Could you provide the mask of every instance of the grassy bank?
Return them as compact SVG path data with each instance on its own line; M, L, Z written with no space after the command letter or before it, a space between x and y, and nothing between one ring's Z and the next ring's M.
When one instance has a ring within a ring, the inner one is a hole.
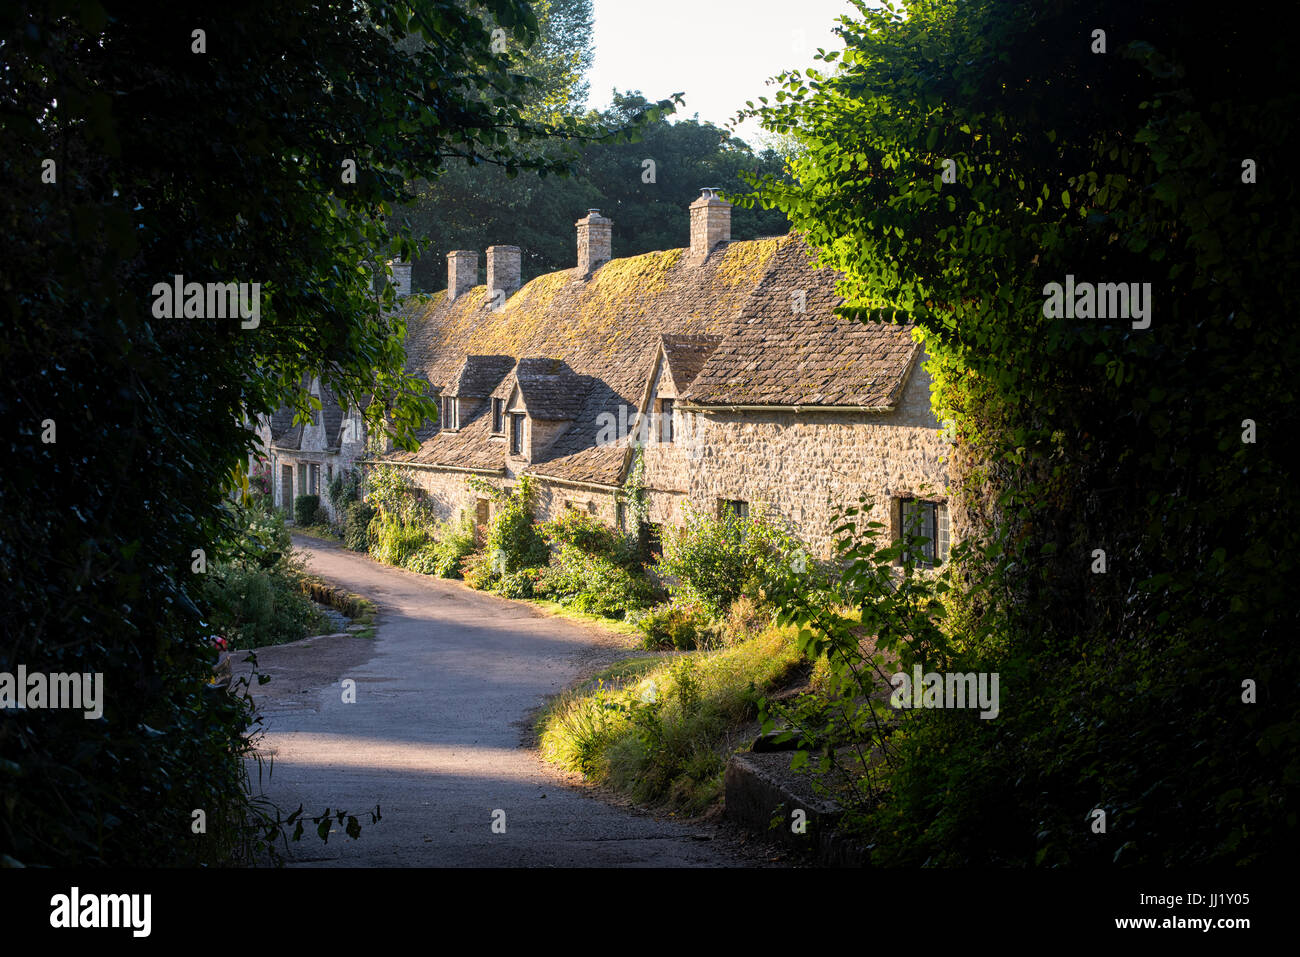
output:
M774 628L719 651L700 651L625 660L554 701L537 723L542 755L558 765L625 794L642 804L662 805L693 814L702 813L722 801L724 770L728 756L748 742L757 712L755 696L772 692L797 679L806 662L796 649L792 630Z

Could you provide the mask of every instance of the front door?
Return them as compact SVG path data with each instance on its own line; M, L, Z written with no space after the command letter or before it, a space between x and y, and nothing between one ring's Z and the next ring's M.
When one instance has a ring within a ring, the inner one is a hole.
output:
M283 465L282 470L281 499L281 506L287 509L292 508L293 474L293 469L291 465Z

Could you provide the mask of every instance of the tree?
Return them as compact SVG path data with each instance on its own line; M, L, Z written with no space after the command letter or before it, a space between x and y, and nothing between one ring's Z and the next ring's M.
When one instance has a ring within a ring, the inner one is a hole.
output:
M966 593L953 618L972 658L1001 674L1011 705L996 722L944 723L910 741L910 755L875 820L879 860L1041 863L1251 861L1296 849L1297 711L1279 692L1297 664L1289 589L1297 492L1288 437L1296 424L1296 339L1275 320L1289 311L1288 267L1297 249L1294 181L1283 172L1295 151L1297 95L1283 72L1288 46L1268 18L1189 9L1186 4L916 0L904 15L890 5L840 20L846 51L824 55L825 69L784 75L776 98L753 109L768 129L800 140L794 183L758 182L749 202L777 204L846 277L847 314L879 321L870 304L884 300L918 324L932 356L937 406L956 421L959 489L972 538L988 548L965 557ZM1074 284L1136 284L1137 301L1113 291L1057 309L1053 297ZM1274 689L1269 704L1246 704L1249 682ZM1092 808L1109 809L1104 836L1084 824ZM1249 420L1276 438L1255 439Z
M417 249L385 223L408 178L433 175L449 158L473 157L508 169L563 169L565 164L525 149L542 137L591 135L575 123L539 123L523 108L531 85L495 39L526 47L538 31L533 11L521 0L483 0L487 21L449 0L296 0L270 5L234 0L215 17L205 4L149 5L93 0L77 6L45 1L0 12L0 168L7 184L0 208L8 249L0 286L1 417L9 426L0 497L9 507L0 544L0 575L10 589L0 617L0 672L102 672L106 697L103 721L38 710L0 712L0 854L30 864L218 861L240 842L250 806L239 787L249 714L241 701L205 690L213 660L196 600L203 556L234 529L223 503L251 449L250 418L292 400L305 411L302 376L319 371L336 394L354 402L371 393L403 445L434 409L403 368L402 325L371 290L364 261ZM232 318L166 318L159 299L178 275L187 283L244 283L250 314ZM206 808L212 839L192 838L191 813Z
M420 191L419 200L402 210L417 232L432 237L436 244L412 270L416 286L432 291L446 286L445 253L460 248L483 250L496 243L519 245L523 258L523 279L574 265L574 222L587 208L597 208L615 220L615 256L625 257L655 250L684 247L689 244L689 225L685 210L704 186L716 186L735 193L748 189L743 172L784 177L785 160L770 149L755 155L748 145L712 124L693 118L670 123L664 116L646 123L641 120L657 106L638 92L616 93L610 109L585 116L586 121L619 130L638 123L636 139L608 137L584 144L575 160L575 174L565 178L526 172L512 178L505 170L478 164L457 166ZM789 220L778 210L752 210L733 219L733 238L739 240L787 233Z

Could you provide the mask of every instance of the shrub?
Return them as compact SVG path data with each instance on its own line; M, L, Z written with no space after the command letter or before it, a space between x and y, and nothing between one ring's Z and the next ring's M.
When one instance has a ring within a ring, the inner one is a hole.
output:
M643 633L643 647L650 650L663 649L689 650L711 647L717 644L719 630L712 622L708 615L697 608L670 603L663 603L652 608L636 622L637 626Z
M675 581L673 592L690 604L697 604L715 618L722 618L733 602L743 595L762 601L778 583L785 580L803 554L796 538L761 513L743 519L728 508L717 518L696 510L688 503L684 509L686 521L683 527L665 538L660 570Z
M293 508L294 520L297 525L304 526L313 524L316 514L320 507L320 499L318 495L299 495L294 500Z
M489 524L483 550L467 563L464 574L466 582L476 589L492 588L503 578L523 568L535 568L547 565L549 551L532 520L531 505L531 484L528 476L522 476L515 490L509 494L481 482L470 480L470 487L490 495L499 505Z
M433 550L434 554L433 573L444 578L461 578L464 562L473 553L475 546L475 529L471 518L466 514L458 524L448 523L440 527Z
M630 613L653 603L660 589L649 579L643 566L639 563L633 544L621 533L584 512L569 510L554 520L540 526L540 533L552 548L551 566L543 580L538 583L538 593L585 612L613 618L626 618Z
M374 533L370 542L370 554L378 561L399 567L403 566L422 549L435 543L427 526L406 523L392 514L376 515L370 526Z
M558 548L568 545L588 554L605 556L624 566L636 563L633 550L625 537L615 529L585 512L569 508L558 518L541 525L538 532L553 547Z
M237 646L250 647L299 640L322 624L321 616L303 592L303 567L293 556L289 532L280 514L264 506L234 510L236 535L223 544L199 585L199 603L212 630Z
M545 578L545 591L548 597L581 611L611 618L624 618L628 612L652 603L655 597L653 587L643 574L636 573L606 557L587 553L571 544L564 544L553 557Z
M336 515L343 515L349 505L358 501L360 493L361 479L359 472L355 469L337 472L327 485L327 496Z
M367 529L375 515L375 508L362 501L355 501L344 508L342 521L343 531L343 539L345 547L353 551L364 552L368 549L367 536Z
M500 581L498 588L499 593L504 597L514 599L526 599L535 597L536 584L546 575L546 570L541 568L522 568L513 573L505 576Z

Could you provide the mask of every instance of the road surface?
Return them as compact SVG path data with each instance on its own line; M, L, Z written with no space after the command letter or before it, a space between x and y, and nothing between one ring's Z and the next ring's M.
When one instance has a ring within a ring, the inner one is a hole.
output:
M451 582L388 567L332 544L295 536L312 572L378 603L380 610L375 638L327 637L258 650L259 666L273 681L252 689L267 732L259 744L272 770L261 786L265 795L287 811L302 805L314 815L327 807L355 812L364 826L360 840L351 840L337 827L325 845L310 832L289 845L289 863L310 866L747 866L766 860L758 846L743 846L729 829L655 817L604 801L547 764L526 743L532 718L547 696L565 689L585 668L619 654L620 638ZM383 821L373 826L364 811L379 805ZM355 681L355 702L345 702L346 680Z

